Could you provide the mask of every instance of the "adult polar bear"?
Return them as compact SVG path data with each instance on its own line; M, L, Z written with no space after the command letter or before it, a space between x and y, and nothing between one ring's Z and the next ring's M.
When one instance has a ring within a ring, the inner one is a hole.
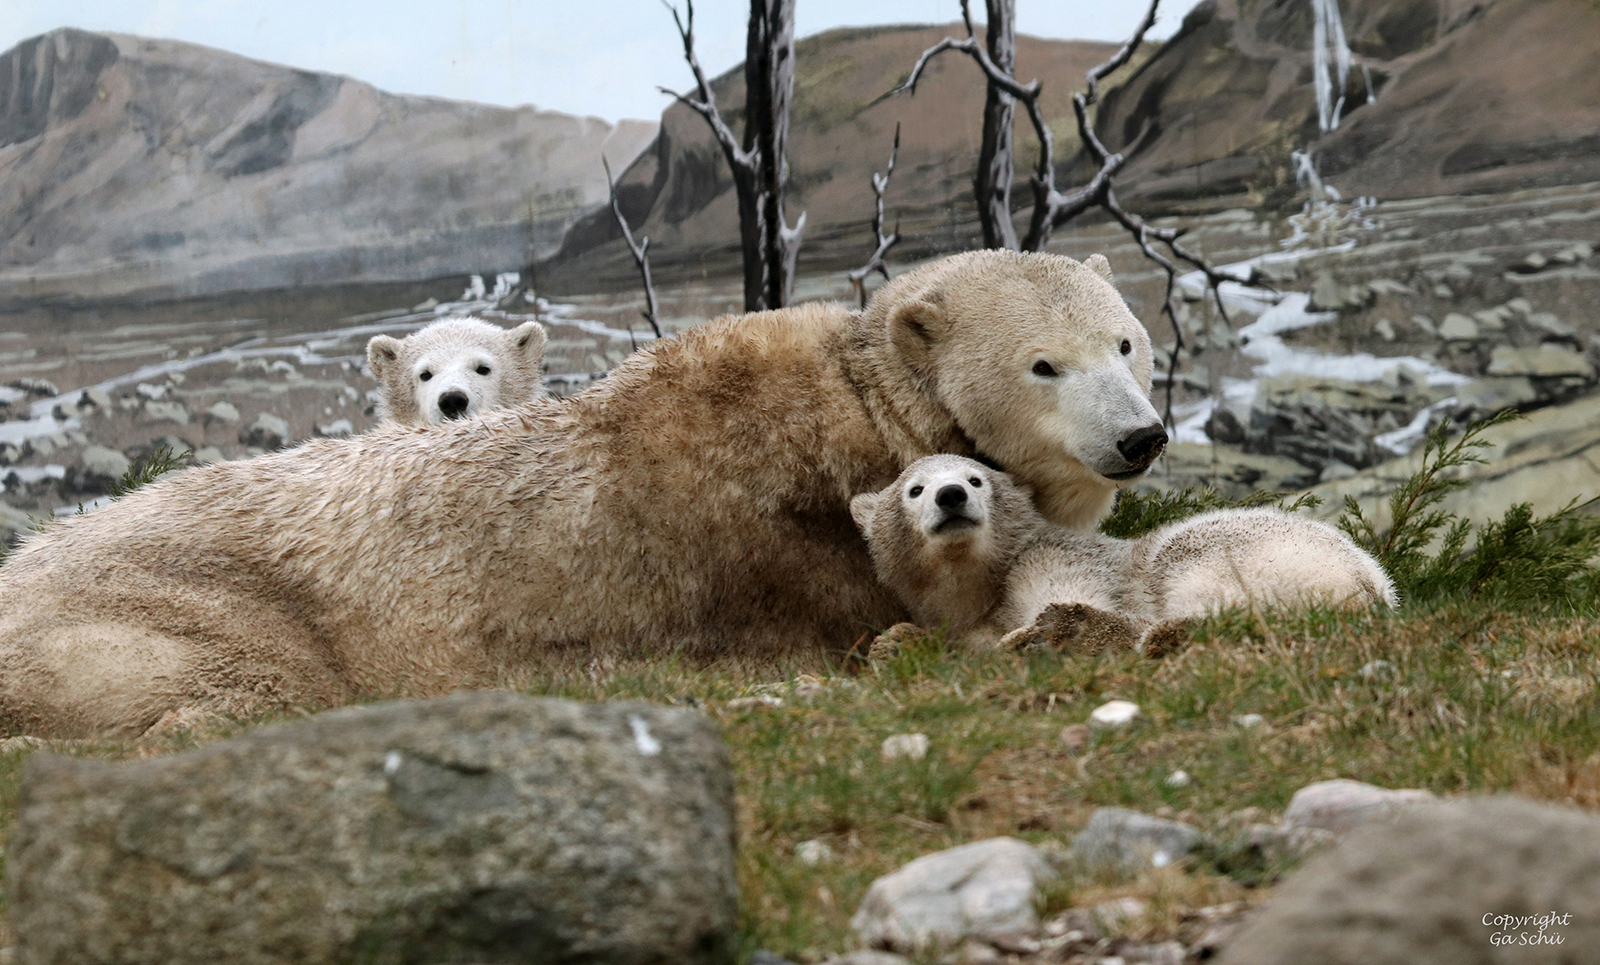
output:
M278 454L190 469L33 537L0 568L0 731L67 736L286 704L334 704L368 696L423 695L492 682L565 659L681 653L692 659L803 660L906 618L904 607L878 583L847 506L852 495L883 488L914 460L936 452L985 456L1031 486L1052 522L1086 526L1105 511L1117 485L1145 471L1166 440L1148 397L1152 362L1148 336L1111 285L1105 260L975 251L930 264L885 286L862 314L819 304L714 321L631 357L606 380L565 405L544 401L431 428L384 427L351 440L319 440Z

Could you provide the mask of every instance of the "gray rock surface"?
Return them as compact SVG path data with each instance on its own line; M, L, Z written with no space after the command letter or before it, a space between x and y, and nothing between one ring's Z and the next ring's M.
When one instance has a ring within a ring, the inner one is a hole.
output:
M1338 834L1343 834L1369 821L1391 817L1406 807L1434 800L1430 791L1419 789L1388 789L1350 779L1335 779L1311 784L1296 792L1284 814L1283 825L1286 830L1319 829Z
M1200 832L1190 825L1121 808L1103 807L1095 811L1086 827L1074 838L1070 851L1073 858L1089 866L1113 865L1128 870L1168 865L1192 851L1200 841Z
M1326 965L1478 965L1514 963L1593 961L1600 946L1600 818L1579 811L1506 797L1463 800L1417 808L1389 822L1363 828L1289 877L1220 957L1224 965L1286 965L1293 962ZM1560 940L1560 944L1522 944L1523 935ZM1519 918L1551 915L1543 924Z
M691 712L636 703L590 704L485 692L329 711L305 722L270 727L170 757L114 764L40 754L25 764L20 808L8 842L9 914L18 965L337 962L632 963L733 961L736 924L733 793L727 752L710 720Z
M281 448L289 442L290 430L286 421L280 417L267 413L260 413L249 428L240 432L239 440L242 444L268 450Z
M1006 939L1029 936L1038 930L1039 924L1033 901L1038 885L1056 876L1046 860L1034 847L1014 838L1004 837L975 842L920 857L895 872L875 880L850 923L865 944L873 947L909 953L952 946L969 937Z
M120 480L130 467L130 462L124 454L108 447L95 445L85 447L81 457L85 472L92 477L112 481Z

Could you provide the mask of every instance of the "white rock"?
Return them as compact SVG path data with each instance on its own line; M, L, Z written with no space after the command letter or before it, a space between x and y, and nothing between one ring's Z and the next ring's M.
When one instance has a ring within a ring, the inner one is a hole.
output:
M1096 708L1089 716L1089 727L1096 729L1120 729L1130 726L1140 718L1141 714L1139 706L1133 702L1122 700L1112 700Z
M885 762L898 758L904 757L914 760L920 760L924 758L929 748L930 743L926 733L902 733L886 737L880 746L880 757Z
M798 842L794 849L795 856L801 863L810 866L815 866L832 860L835 856L833 849L825 842L815 839Z
M1013 939L1030 937L1040 929L1034 903L1037 887L1056 875L1039 851L1017 839L1003 837L973 843L924 856L873 883L851 923L866 945L903 952L915 952L956 945L967 937Z
M189 421L189 413L187 408L181 403L173 401L162 401L152 400L145 403L144 408L147 415L154 421L169 421L182 425L187 425Z
M1439 335L1448 340L1470 340L1478 338L1480 333L1478 323L1470 316L1460 313L1453 312L1446 315L1439 327Z
M325 437L348 437L354 433L353 423L347 418L341 418L325 425L317 425L318 434Z
M1254 729L1261 726L1265 723L1265 718L1259 714L1252 713L1248 714L1237 715L1232 718L1233 724L1244 729Z
M760 694L758 695L735 698L727 701L726 706L730 709L742 710L749 709L782 708L783 704L783 699L770 694Z
M94 445L85 448L81 457L85 470L92 475L118 480L130 469L130 462L124 454L114 449L102 446Z
M1386 660L1378 659L1366 663L1357 671L1360 677L1368 679L1380 679L1393 677L1397 673L1395 665Z
M167 394L167 386L163 384L140 383L136 385L135 390L138 394L149 400L160 400Z
M1181 788L1189 786L1192 782L1192 777L1184 770L1180 769L1172 772L1164 781L1165 786L1173 788Z
M1201 835L1193 826L1123 808L1103 807L1096 810L1082 832L1074 837L1070 850L1072 857L1087 866L1117 866L1129 870L1166 866L1186 855L1198 845Z
M222 400L215 403L206 410L206 414L211 418L230 423L239 421L241 417L239 410L232 403Z
M1345 778L1312 783L1296 792L1284 814L1283 825L1286 830L1317 828L1337 834L1342 834L1370 820L1388 818L1407 806L1434 800L1431 792L1419 789L1387 789Z

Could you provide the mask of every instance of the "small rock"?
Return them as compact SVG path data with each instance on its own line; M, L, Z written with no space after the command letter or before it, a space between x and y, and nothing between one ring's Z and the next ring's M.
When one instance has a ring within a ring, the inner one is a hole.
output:
M1520 349L1508 346L1499 346L1494 349L1487 372L1490 376L1514 376L1547 377L1570 376L1593 379L1595 374L1593 365L1583 354L1564 344L1546 342L1535 348Z
M78 403L79 407L92 406L106 411L112 407L113 401L109 393L97 387L92 387L84 390L80 395Z
M1236 726L1245 729L1255 729L1265 724L1265 719L1263 715L1254 713L1237 715L1232 718L1232 723Z
M120 451L97 445L92 445L85 448L81 457L85 472L90 476L103 481L119 481L127 473L131 464L129 459Z
M1192 782L1192 777L1184 770L1180 769L1172 772L1163 782L1165 786L1172 788L1181 788L1189 786Z
M194 465L206 465L211 463L223 461L225 457L220 449L214 446L208 446L202 448L195 452L192 461Z
M1453 312L1446 315L1439 327L1439 335L1446 340L1476 340L1480 335L1479 325L1472 317L1458 312Z
M886 737L880 746L880 759L885 762L904 757L914 761L924 759L930 745L928 735L921 733L902 733Z
M1477 418L1484 418L1507 409L1517 408L1537 401L1540 396L1532 381L1526 375L1479 379L1454 389L1457 413Z
M1546 312L1536 312L1527 314L1526 321L1529 326L1548 338L1569 340L1576 338L1576 332L1571 326L1563 322L1554 313Z
M1128 728L1141 718L1141 711L1138 705L1132 702L1123 700L1112 700L1096 708L1091 712L1088 723L1091 728L1097 730L1105 729L1114 730Z
M1432 319L1428 316L1420 314L1415 314L1411 316L1411 323L1428 336L1434 336L1439 333Z
M826 842L815 839L810 839L798 843L794 849L795 856L801 863L810 866L815 866L832 860L836 856L833 850Z
M1087 748L1092 732L1090 727L1085 724L1074 724L1063 727L1058 736L1070 755L1078 756Z
M1026 938L1038 933L1039 923L1034 905L1037 887L1056 875L1036 849L1017 839L1003 837L973 843L923 856L873 883L850 923L867 945L913 954L956 945L969 936L984 939Z
M34 397L47 398L56 396L61 393L55 384L47 380L35 378L22 378L6 384L10 387L14 388Z
M439 303L438 298L430 297L412 307L411 312L418 313L432 311Z
M289 427L284 419L268 413L261 413L249 429L240 433L239 440L242 444L270 451L284 447L289 439Z
M166 384L140 383L134 388L137 394L148 400L158 400L163 399L166 395L169 388Z
M1549 259L1541 253L1535 252L1529 254L1511 266L1512 271L1521 274L1529 274L1536 273L1546 268L1549 264Z
M1124 897L1099 903L1089 909L1089 913L1101 932L1117 929L1125 928L1144 915L1148 909L1148 903L1135 897Z
M189 421L189 411L183 404L175 401L162 401L152 400L146 402L144 406L145 413L154 421L169 421L182 425L187 425Z
M1374 330L1384 341L1391 342L1396 340L1396 333L1392 323L1386 318L1381 318L1374 325Z
M237 423L241 418L241 414L235 405L224 400L219 400L206 410L206 415L212 419L229 423Z
M1511 312L1513 316L1526 320L1533 312L1533 305L1526 297L1518 296L1505 303L1504 307Z
M1433 294L1435 298L1443 300L1452 300L1455 296L1455 292L1451 287L1443 283L1434 284L1433 290Z
M1377 659L1364 664L1358 671L1358 675L1365 679L1388 679L1393 677L1397 672L1395 665L1387 660Z
M828 692L829 688L824 679L814 674L801 674L794 678L792 686L794 695L798 698L805 699L819 696Z
M1390 817L1405 807L1435 799L1431 792L1419 789L1390 790L1350 779L1336 779L1312 784L1296 792L1284 814L1283 827L1290 831L1302 828L1318 828L1337 834L1343 834L1368 821Z
M782 699L774 695L768 694L759 694L757 695L734 698L727 701L725 706L730 709L737 710L780 708L785 704Z
M317 433L324 437L339 438L351 436L354 432L353 422L346 418L341 418L325 425L317 425Z
M1415 296L1415 291L1403 283L1393 279L1381 278L1368 283L1368 287L1374 292L1381 295L1395 295L1403 297Z
M1186 823L1151 816L1125 808L1103 807L1095 811L1085 829L1074 838L1070 851L1075 860L1089 866L1112 865L1128 870L1166 866L1188 854L1200 841L1199 831Z

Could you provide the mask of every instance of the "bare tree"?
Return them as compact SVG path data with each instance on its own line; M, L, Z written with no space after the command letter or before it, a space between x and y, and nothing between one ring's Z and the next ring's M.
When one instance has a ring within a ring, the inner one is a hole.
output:
M804 211L791 229L783 209L787 174L787 140L794 79L794 0L751 0L745 67L746 97L744 139L739 141L725 122L694 50L692 0L686 0L685 16L664 0L672 14L697 86L693 97L660 88L704 117L728 162L739 203L746 311L783 307L792 300L795 267L806 218Z
M871 182L875 197L875 211L872 224L877 246L870 258L862 267L850 272L848 276L857 294L860 307L865 309L867 300L864 280L874 272L881 273L886 282L890 277L884 259L887 253L900 239L897 222L895 231L888 235L884 235L885 191L894 170L900 139L900 126L897 122L893 145L886 169L883 174L873 173Z
M656 295L654 291L648 255L649 237L644 235L636 242L626 219L621 210L614 179L607 159L602 153L602 162L608 181L611 209L625 241L640 272L646 298L646 308L640 313L649 324L656 338L662 338L662 333L658 320L658 309Z
M1200 256L1178 243L1184 228L1157 228L1121 207L1114 193L1114 177L1127 160L1125 154L1110 152L1094 130L1099 83L1130 61L1154 23L1160 0L1153 0L1130 39L1109 59L1088 71L1086 89L1072 97L1079 136L1089 157L1100 167L1087 185L1065 193L1056 187L1053 132L1044 118L1040 103L1042 87L1037 79L1024 85L1016 79L1014 66L1015 0L987 0L989 46L981 45L976 38L968 0L961 0L966 39L945 38L923 52L905 83L891 93L915 92L916 85L931 58L949 49L967 54L981 67L989 87L978 180L983 182L986 170L981 159L1012 150L1008 129L1004 139L989 124L988 104L993 102L997 90L1024 104L1040 144L1037 164L1030 183L1034 201L1028 230L1020 245L1014 241L1005 247L1027 251L1042 251L1053 231L1092 208L1099 208L1132 233L1145 256L1166 270L1167 280L1163 309L1174 331L1174 344L1168 360L1165 421L1171 424L1172 392L1179 357L1186 348L1174 298L1180 261L1203 273L1225 322L1229 318L1217 286L1223 281L1243 281L1217 269ZM999 217L1010 225L1009 208L991 215L994 206L978 194L980 218ZM1008 36L1013 63L1003 64L994 51L1006 52ZM1011 161L990 162L994 171L1011 171ZM1009 22L997 28L994 21L1001 18ZM984 225L987 244L991 229ZM1154 243L1166 246L1165 254Z

